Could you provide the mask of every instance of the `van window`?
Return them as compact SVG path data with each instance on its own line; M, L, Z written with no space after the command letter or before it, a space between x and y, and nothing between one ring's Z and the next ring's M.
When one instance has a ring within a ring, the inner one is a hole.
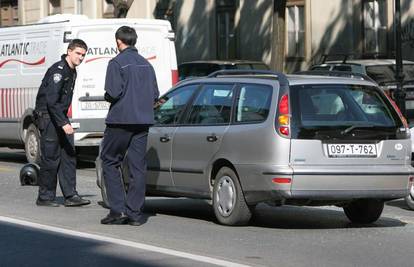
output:
M160 98L158 102L158 106L155 108L154 113L156 125L173 125L177 124L189 100L195 91L198 87L198 85L192 85L184 86L173 91Z
M394 109L385 97L375 87L356 85L297 85L291 87L292 123L293 127L292 132L298 135L294 137L304 138L308 137L317 139L317 136L327 138L343 138L351 130L343 131L348 128L354 125L355 130L351 132L355 135L359 133L361 138L385 138L384 135L388 138L396 138L397 128L402 127L402 123Z
M236 109L236 115L235 122L260 122L266 120L269 113L272 92L272 88L268 86L264 85L250 84L243 84L241 87Z
M210 84L206 84L202 89L200 93L195 100L191 107L188 118L185 123L188 124L221 124L230 122L231 110L233 94L233 84L224 85Z

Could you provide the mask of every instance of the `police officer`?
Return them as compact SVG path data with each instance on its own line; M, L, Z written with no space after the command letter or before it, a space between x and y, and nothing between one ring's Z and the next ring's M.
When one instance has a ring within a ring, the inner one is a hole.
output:
M137 35L134 29L123 25L116 31L115 38L120 53L108 63L105 85L105 99L111 103L106 120L106 127L102 144L101 157L104 177L110 209L109 214L101 220L101 224L127 224L137 226L143 223L143 209L145 193L146 159L145 161L148 127L154 123L153 106L159 95L154 69L147 60L140 55L135 47ZM126 154L128 153L128 164L130 176L127 195L125 193L119 169Z
M81 198L76 191L76 159L74 143L74 131L67 116L68 110L71 104L76 77L76 68L83 60L87 50L87 46L85 42L79 39L74 39L68 44L67 54L62 55L61 60L52 65L47 71L43 79L36 98L36 102L34 114L36 123L41 135L40 139L41 159L39 177L39 191L36 203L39 206L56 207L60 205L55 201L57 181L57 176L59 179L59 184L65 198L64 203L65 206L74 206L87 205L91 201Z

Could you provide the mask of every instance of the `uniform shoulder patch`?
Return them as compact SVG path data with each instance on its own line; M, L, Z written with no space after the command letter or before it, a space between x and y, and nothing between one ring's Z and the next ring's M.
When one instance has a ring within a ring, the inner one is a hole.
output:
M62 78L62 75L60 73L57 73L53 74L53 81L56 83L60 82Z

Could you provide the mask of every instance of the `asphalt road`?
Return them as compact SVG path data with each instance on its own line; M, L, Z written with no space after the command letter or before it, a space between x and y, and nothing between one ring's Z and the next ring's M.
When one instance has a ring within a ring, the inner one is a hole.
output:
M148 216L146 224L138 227L128 226L112 226L100 225L99 221L109 212L100 205L100 193L97 187L93 163L81 162L78 167L78 190L81 195L92 200L92 205L75 208L49 208L36 206L37 186L19 186L18 172L25 162L23 151L0 148L0 266L124 266L308 266L414 266L414 211L409 211L402 199L387 203L383 215L374 225L357 225L349 223L342 210L335 207L272 207L265 205L258 205L250 225L243 227L228 227L217 224L212 210L206 201L181 198L147 198L145 211ZM59 188L58 200L64 203Z

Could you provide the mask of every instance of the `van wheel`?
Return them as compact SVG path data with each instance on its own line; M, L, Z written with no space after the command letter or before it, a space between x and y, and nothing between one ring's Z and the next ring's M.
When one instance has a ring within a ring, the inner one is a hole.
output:
M410 189L409 188L409 193L406 197L405 200L407 204L410 209L414 210L414 183L412 183Z
M252 215L252 214L245 200L244 195L237 176L233 170L227 167L222 167L216 175L213 190L213 207L215 215L219 222L220 223L226 225L246 225L249 221Z
M384 202L380 200L374 199L361 199L353 201L348 205L343 208L346 215L351 222L356 223L366 224L375 222L381 216L384 206Z
M25 138L25 152L27 160L29 163L40 164L40 135L38 130L34 124L30 124L27 130Z

